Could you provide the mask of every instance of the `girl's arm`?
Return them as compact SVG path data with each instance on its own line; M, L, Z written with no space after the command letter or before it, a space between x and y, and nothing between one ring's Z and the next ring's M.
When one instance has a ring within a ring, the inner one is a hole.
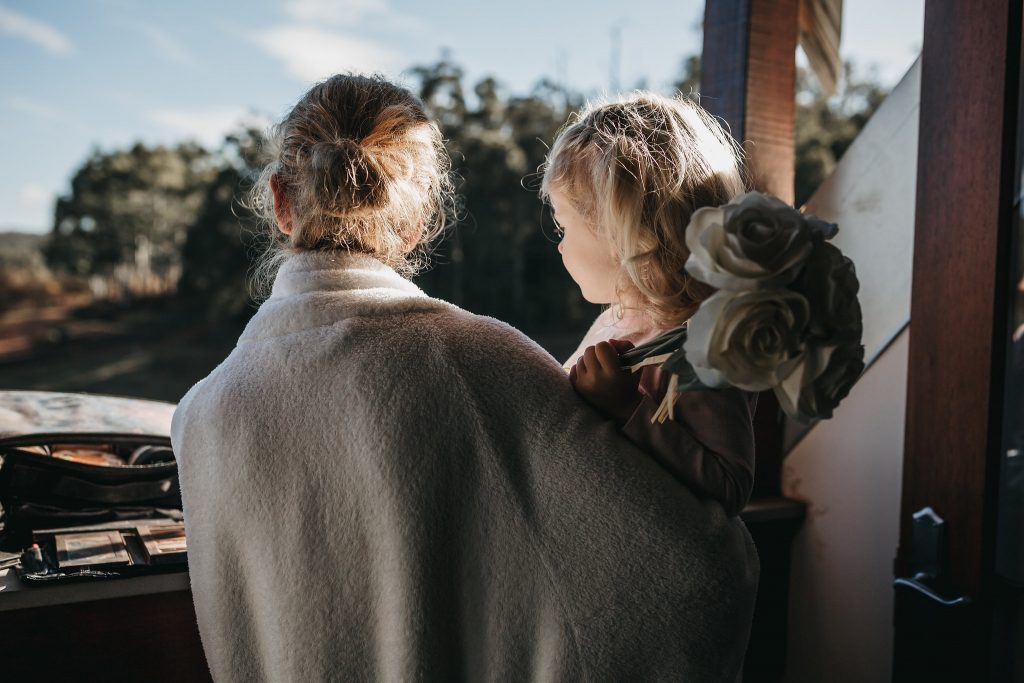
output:
M678 479L696 492L717 499L729 515L737 515L749 501L754 479L754 437L752 419L757 395L731 388L718 390L683 392L675 405L673 420L652 424L651 420L660 402L661 396L644 395L636 409L622 427L623 434L654 457Z
M601 412L619 422L624 435L651 455L691 490L719 501L729 515L738 514L749 499L753 485L754 469L754 438L752 422L756 395L736 389L684 392L675 405L673 420L652 424L652 419L667 387L666 378L655 368L645 368L639 373L629 373L621 368L617 354L632 345L614 340L588 347L570 372L570 379L579 394Z

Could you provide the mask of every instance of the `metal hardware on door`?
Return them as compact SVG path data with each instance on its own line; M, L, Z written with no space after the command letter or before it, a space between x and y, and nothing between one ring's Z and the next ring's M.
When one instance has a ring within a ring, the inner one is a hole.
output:
M896 578L893 585L898 588L903 587L911 589L915 591L924 597L929 599L942 606L951 607L966 605L970 603L970 598L965 596L949 599L942 598L939 594L916 578Z
M913 514L911 540L910 577L899 577L895 579L894 586L897 590L903 588L935 605L943 607L960 607L969 605L972 601L966 596L945 599L938 593L945 579L946 563L946 522L930 507L926 507Z

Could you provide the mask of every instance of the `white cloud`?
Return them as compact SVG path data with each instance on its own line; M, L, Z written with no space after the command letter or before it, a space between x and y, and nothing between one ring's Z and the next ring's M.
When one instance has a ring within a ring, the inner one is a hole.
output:
M52 53L61 55L69 54L74 50L71 41L63 34L56 29L44 23L0 5L0 33L17 36L34 43Z
M21 187L19 193L19 200L22 206L27 209L39 209L51 205L56 195L39 184L29 184Z
M341 71L378 72L395 71L400 65L400 56L392 51L371 42L334 31L299 25L290 25L264 30L253 35L253 40L272 56L282 61L290 74L300 80L308 82L319 80Z
M16 110L53 120L62 120L64 116L60 111L55 108L28 97L14 95L6 98L8 106Z
M149 119L162 126L178 138L192 139L209 148L217 147L223 142L225 134L234 130L243 123L252 123L262 127L267 123L246 110L235 107L207 107L203 108L174 109L149 112Z
M412 16L399 12L390 6L388 0L351 0L341 3L336 0L290 0L285 4L284 11L289 17L300 23L332 24L338 27L351 27L359 25L369 18L390 29L417 30L423 28L422 22Z
M170 61L183 66L192 66L197 62L190 50L176 38L162 28L147 22L138 21L133 23L134 27L146 36L157 51Z
M329 0L291 0L285 4L284 11L291 18L301 22L317 22L324 21L340 25L355 25L366 15L385 10L388 4L383 0L352 0L343 4Z
M282 62L289 74L304 82L317 81L336 73L347 71L397 73L407 60L397 51L365 37L365 29L373 29L373 33L417 33L425 30L424 23L417 18L394 9L388 0L348 0L342 3L335 0L288 0L282 8L289 22L252 33L250 38L267 53Z
M84 124L74 116L58 108L32 98L19 95L12 95L5 98L6 104L14 110L67 126L71 126L77 129L85 129Z

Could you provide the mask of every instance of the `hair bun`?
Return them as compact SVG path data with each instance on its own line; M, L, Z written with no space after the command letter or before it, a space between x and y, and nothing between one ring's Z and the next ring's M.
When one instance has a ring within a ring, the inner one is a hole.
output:
M323 210L329 214L341 215L364 209L381 207L386 204L386 182L379 164L358 142L350 138L342 138L331 141L315 142L310 151L311 189L315 188L316 193L323 204Z

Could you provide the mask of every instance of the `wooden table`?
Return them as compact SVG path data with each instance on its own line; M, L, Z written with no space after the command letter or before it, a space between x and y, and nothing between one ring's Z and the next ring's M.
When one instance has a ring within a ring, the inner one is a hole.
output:
M206 682L210 679L200 642L186 572L55 585L23 585L9 569L0 571L0 667L4 680L46 683L58 681Z

